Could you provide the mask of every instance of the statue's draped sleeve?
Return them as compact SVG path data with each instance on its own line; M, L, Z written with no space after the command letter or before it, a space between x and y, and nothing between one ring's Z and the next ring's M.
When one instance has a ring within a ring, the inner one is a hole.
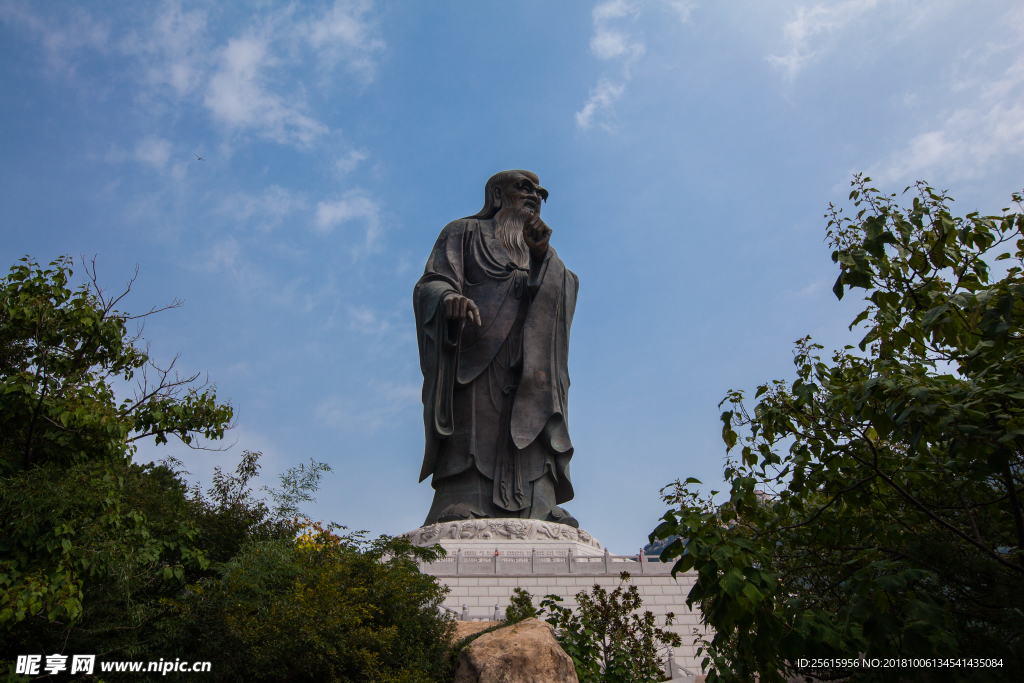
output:
M559 503L571 500L574 496L569 470L569 463L574 451L568 431L568 392L570 384L568 369L568 352L570 329L575 309L579 282L576 275L566 267L550 246L542 262L532 262L529 285L533 298L524 329L523 350L524 358L522 379L518 388L511 421L512 438L516 446L523 450L536 439L556 457L556 498Z
M471 233L473 227L468 220L457 220L447 225L438 237L421 277L414 289L413 299L421 370L424 378L422 393L426 444L419 482L423 480L433 472L442 440L453 432L452 395L458 361L458 345L462 323L446 320L443 301L450 293L462 294L464 280L463 248L468 226Z

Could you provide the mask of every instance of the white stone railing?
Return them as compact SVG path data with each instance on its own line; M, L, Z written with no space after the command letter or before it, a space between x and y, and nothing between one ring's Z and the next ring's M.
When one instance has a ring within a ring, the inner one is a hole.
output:
M559 547L567 543L577 543L599 554L603 549L602 545L586 531L563 524L530 519L499 519L475 519L431 524L403 534L418 546L444 545L450 542L477 544L482 545L496 543L504 544L511 543L534 546L541 548L545 546Z
M636 555L611 555L606 548L602 556L575 556L571 550L532 549L510 550L492 552L460 549L444 558L430 563L421 563L421 572L438 576L455 575L519 575L542 574L589 575L617 575L624 571L637 575L652 574L669 574L674 563L665 563Z

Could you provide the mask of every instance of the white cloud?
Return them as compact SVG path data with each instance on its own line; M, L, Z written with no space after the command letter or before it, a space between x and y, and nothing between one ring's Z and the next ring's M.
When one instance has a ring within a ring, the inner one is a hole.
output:
M639 4L622 0L607 0L597 4L592 11L594 33L589 44L592 55L603 61L617 60L619 73L614 79L605 76L600 79L596 87L592 89L582 109L575 114L577 126L584 131L596 126L606 130L613 130L614 104L625 93L625 84L630 80L630 68L645 52L645 44L631 35L618 22L639 17ZM673 4L669 3L674 9L678 9Z
M171 154L171 144L168 140L154 136L149 136L138 142L135 149L135 158L140 161L149 164L158 169L162 169L166 166Z
M582 110L575 114L578 127L585 130L591 128L594 124L594 119L597 115L613 112L613 103L621 97L625 89L625 84L614 84L603 78L595 88L591 90L590 95ZM611 124L605 120L597 123L600 128L611 130Z
M283 98L265 87L264 69L276 63L274 57L269 53L267 40L254 34L243 37L230 39L225 47L221 50L218 69L210 79L204 103L216 119L235 129L253 128L262 136L280 143L291 143L306 147L329 130L326 126L301 112L301 102L286 103Z
M831 5L818 4L812 7L801 6L797 9L794 17L784 26L783 33L788 49L783 55L770 55L766 59L775 66L782 70L787 80L793 80L806 65L834 44L835 40L829 40L830 35L846 26L859 17L877 6L879 0L844 0Z
M354 221L364 221L366 225L365 242L356 252L369 252L374 248L381 231L379 205L359 190L347 192L340 200L318 202L314 224L317 230L322 233L329 233L338 225Z
M592 54L599 59L605 60L623 57L633 61L644 53L645 47L643 43L635 40L620 27L611 25L614 20L638 16L639 11L636 6L623 0L608 0L595 6L592 13L595 34L591 37L590 46Z
M353 76L365 83L372 81L376 70L375 55L385 48L385 42L376 35L371 16L374 5L370 0L337 0L329 8L304 19L293 16L304 6L291 5L276 14L271 13L253 22L253 26L244 34L230 39L219 52L215 70L209 78L204 103L216 119L237 130L253 130L259 135L277 142L307 147L330 129L309 113L301 81L286 91L281 85L295 83L294 78L282 75L287 69L302 61L304 52L313 51L317 65L328 81L331 73L342 63Z
M384 315L373 309L365 306L353 307L348 308L350 329L357 331L363 334L376 336L394 333L396 327L391 321L395 314Z
M182 181L186 177L190 164L187 162L178 161L172 165L171 172L171 176L177 181Z
M690 23L692 11L698 7L697 3L686 0L664 0L665 4L677 13L681 22L685 24Z
M629 43L628 38L624 33L612 30L602 29L597 31L590 41L591 52L599 59L612 59L628 53L635 56L642 54L644 50L644 45L637 43Z
M0 3L0 21L17 26L35 36L40 42L46 54L48 65L52 70L70 75L76 70L73 60L75 53L85 48L102 51L107 48L111 28L106 23L94 20L91 15L76 6L59 26L53 21L33 13L31 4L12 1Z
M985 107L981 106L958 109L943 122L940 128L916 135L904 148L892 154L886 162L875 167L870 174L882 182L908 181L933 178L937 173L944 182L980 177L1001 159L1018 157L1024 153L1024 103L1019 96L1015 103L998 102Z
M237 240L232 237L214 243L209 250L209 256L207 262L207 267L214 270L225 269L232 269L235 265L240 252L240 246Z
M369 158L369 154L361 150L351 150L336 161L336 167L341 173L346 174L354 170L360 162Z
M203 11L183 11L179 2L167 2L148 30L142 33L130 31L121 43L121 50L144 63L144 79L152 87L170 86L179 98L195 91L205 77L209 67L210 53L206 38L207 16Z
M976 59L969 53L956 63L955 73L974 73L971 77L958 76L949 86L948 100L959 99L962 105L948 108L931 128L913 136L906 145L869 170L870 175L882 182L926 180L930 182L947 182L981 177L1006 160L1020 158L1024 153L1024 56L1020 56L1024 45L1024 11L1015 11L1006 16L1001 23L1013 32L1013 39L1000 43L989 43ZM987 75L992 73L992 61L1001 59L1011 61L995 78Z
M211 23L224 14L206 9L185 9L179 0L168 0L155 8L142 4L113 23L114 29L72 4L55 5L53 11L37 9L38 5L14 0L0 0L0 21L15 26L41 44L53 68L72 74L85 57L84 48L104 54L115 50L133 61L129 71L139 87L136 99L150 106L154 116L179 113L183 105L204 106L212 119L224 125L230 133L248 133L283 144L306 148L330 130L308 107L305 84L296 76L299 68L312 62L322 79L319 88L330 87L332 74L342 66L363 84L373 81L378 56L386 47L375 24L375 6L372 0L338 0L325 7L319 5L256 3L242 22L243 28L217 40L219 26Z
M305 193L296 193L277 185L271 185L261 194L238 193L223 200L218 208L219 212L230 216L240 223L254 222L259 230L267 232L279 226L290 215L305 208L307 203Z
M348 71L365 82L372 81L377 66L373 56L385 48L385 41L373 35L373 27L368 18L374 4L368 0L336 0L333 6L319 17L302 24L300 29L310 44L317 52L322 67L332 71L339 63L344 62Z
M301 289L308 281L305 277L300 277L284 280L276 275L273 269L251 257L251 251L234 237L230 236L201 246L196 262L198 266L210 272L221 273L227 276L241 294L247 297L251 297L278 305L292 308L303 304Z
M633 4L624 0L608 0L597 4L592 11L592 16L595 24L606 22L609 20L637 14L637 9Z
M320 403L315 410L316 416L327 425L345 431L374 432L392 422L399 412L417 410L421 400L421 387L413 384L398 384L390 383L371 384L363 395L356 397L331 396Z

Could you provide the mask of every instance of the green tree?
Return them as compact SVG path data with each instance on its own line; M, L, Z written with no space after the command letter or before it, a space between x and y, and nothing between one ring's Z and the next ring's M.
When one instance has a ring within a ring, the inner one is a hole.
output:
M676 562L673 572L695 569L699 577L689 596L715 634L703 647L710 681L780 681L797 674L844 680L1012 680L1024 676L1024 521L1021 514L1024 435L1024 237L1020 195L1013 195L1018 211L1004 210L1000 216L952 215L949 198L920 183L905 209L857 176L852 184L853 217L830 205L828 233L840 271L834 290L839 298L852 289L864 290L867 305L850 326L865 325L867 332L857 348L847 346L824 362L808 338L797 343L795 382L774 381L757 388L753 410L748 410L742 392L728 392L722 435L732 457L725 462L729 499L720 505L690 489L696 479L677 482L662 493L671 507L651 539L680 535L661 555ZM862 659L956 657L994 659L1000 666L984 668L864 668ZM851 665L813 670L799 663L804 658L847 658Z
M419 573L416 556L434 559L431 551L413 547L406 539L382 538L367 544L359 534L339 535L317 524L309 525L297 541L280 539L248 542L239 554L218 568L218 575L193 584L173 603L176 613L165 636L164 650L178 657L216 662L216 681L346 681L432 683L452 675L448 653L455 623L439 609L447 591L432 577Z
M540 614L547 614L546 621L556 628L557 641L573 660L580 683L634 683L663 680L662 663L658 653L659 645L680 646L681 640L678 634L655 627L655 616L649 611L639 613L643 603L636 585L626 586L630 579L628 572L621 572L621 585L610 592L595 583L590 594L584 591L575 595L578 606L576 610L560 605L561 597L549 594L542 601ZM666 625L672 625L674 615L670 612L666 617Z
M107 297L92 278L78 289L70 289L71 261L64 257L43 268L26 257L0 281L0 628L33 619L70 625L82 615L83 585L92 578L110 575L128 559L156 566L167 580L182 580L186 566L201 567L207 560L193 547L197 529L187 522L173 523L160 536L150 533L144 514L124 505L122 476L139 439L152 438L163 444L172 435L189 444L198 436L220 439L231 421L231 406L217 402L213 388L195 384L196 376L181 377L152 363L128 329L130 323L157 311L134 317L115 309L122 297ZM113 383L137 381L135 395L117 400Z
M443 681L451 672L447 651L453 624L438 611L445 589L419 571L413 558L433 559L433 551L411 547L408 541L383 538L366 543L359 534L340 535L301 516L300 505L310 501L328 467L313 460L283 473L280 487L255 492L250 484L259 471L259 453L244 452L233 474L216 469L210 489L187 486L179 463L170 458L157 465L132 463L135 442L146 437L161 443L173 436L193 445L197 437L220 439L231 423L231 406L218 402L212 388L151 364L139 338L126 330L135 317L114 310L120 298L107 298L92 276L84 287L70 290L71 262L63 258L45 268L25 259L0 282L0 665L12 672L15 654L94 653L102 660L207 660L214 663L209 681ZM163 675L109 674L109 680L167 680ZM118 399L113 388L136 381L134 397Z
M522 588L516 587L505 611L505 624L510 625L524 620L525 619L537 617L538 612L537 608L533 604L532 596L529 592Z

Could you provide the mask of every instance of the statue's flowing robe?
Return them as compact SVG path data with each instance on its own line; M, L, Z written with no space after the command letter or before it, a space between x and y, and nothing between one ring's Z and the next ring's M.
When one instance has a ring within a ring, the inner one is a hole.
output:
M513 263L495 234L491 219L466 218L451 222L441 231L413 295L423 387L425 448L420 481L433 474L431 485L437 490L443 481L473 468L494 483L492 515L521 510L528 514L531 501L526 499L531 483L549 473L553 479L555 504L574 498L568 467L573 451L567 425L568 359L569 334L576 301L578 277L566 268L550 245L542 260L531 257L529 270ZM447 320L443 303L451 293L466 296L479 307L482 324ZM518 384L509 388L510 366L514 365Z

